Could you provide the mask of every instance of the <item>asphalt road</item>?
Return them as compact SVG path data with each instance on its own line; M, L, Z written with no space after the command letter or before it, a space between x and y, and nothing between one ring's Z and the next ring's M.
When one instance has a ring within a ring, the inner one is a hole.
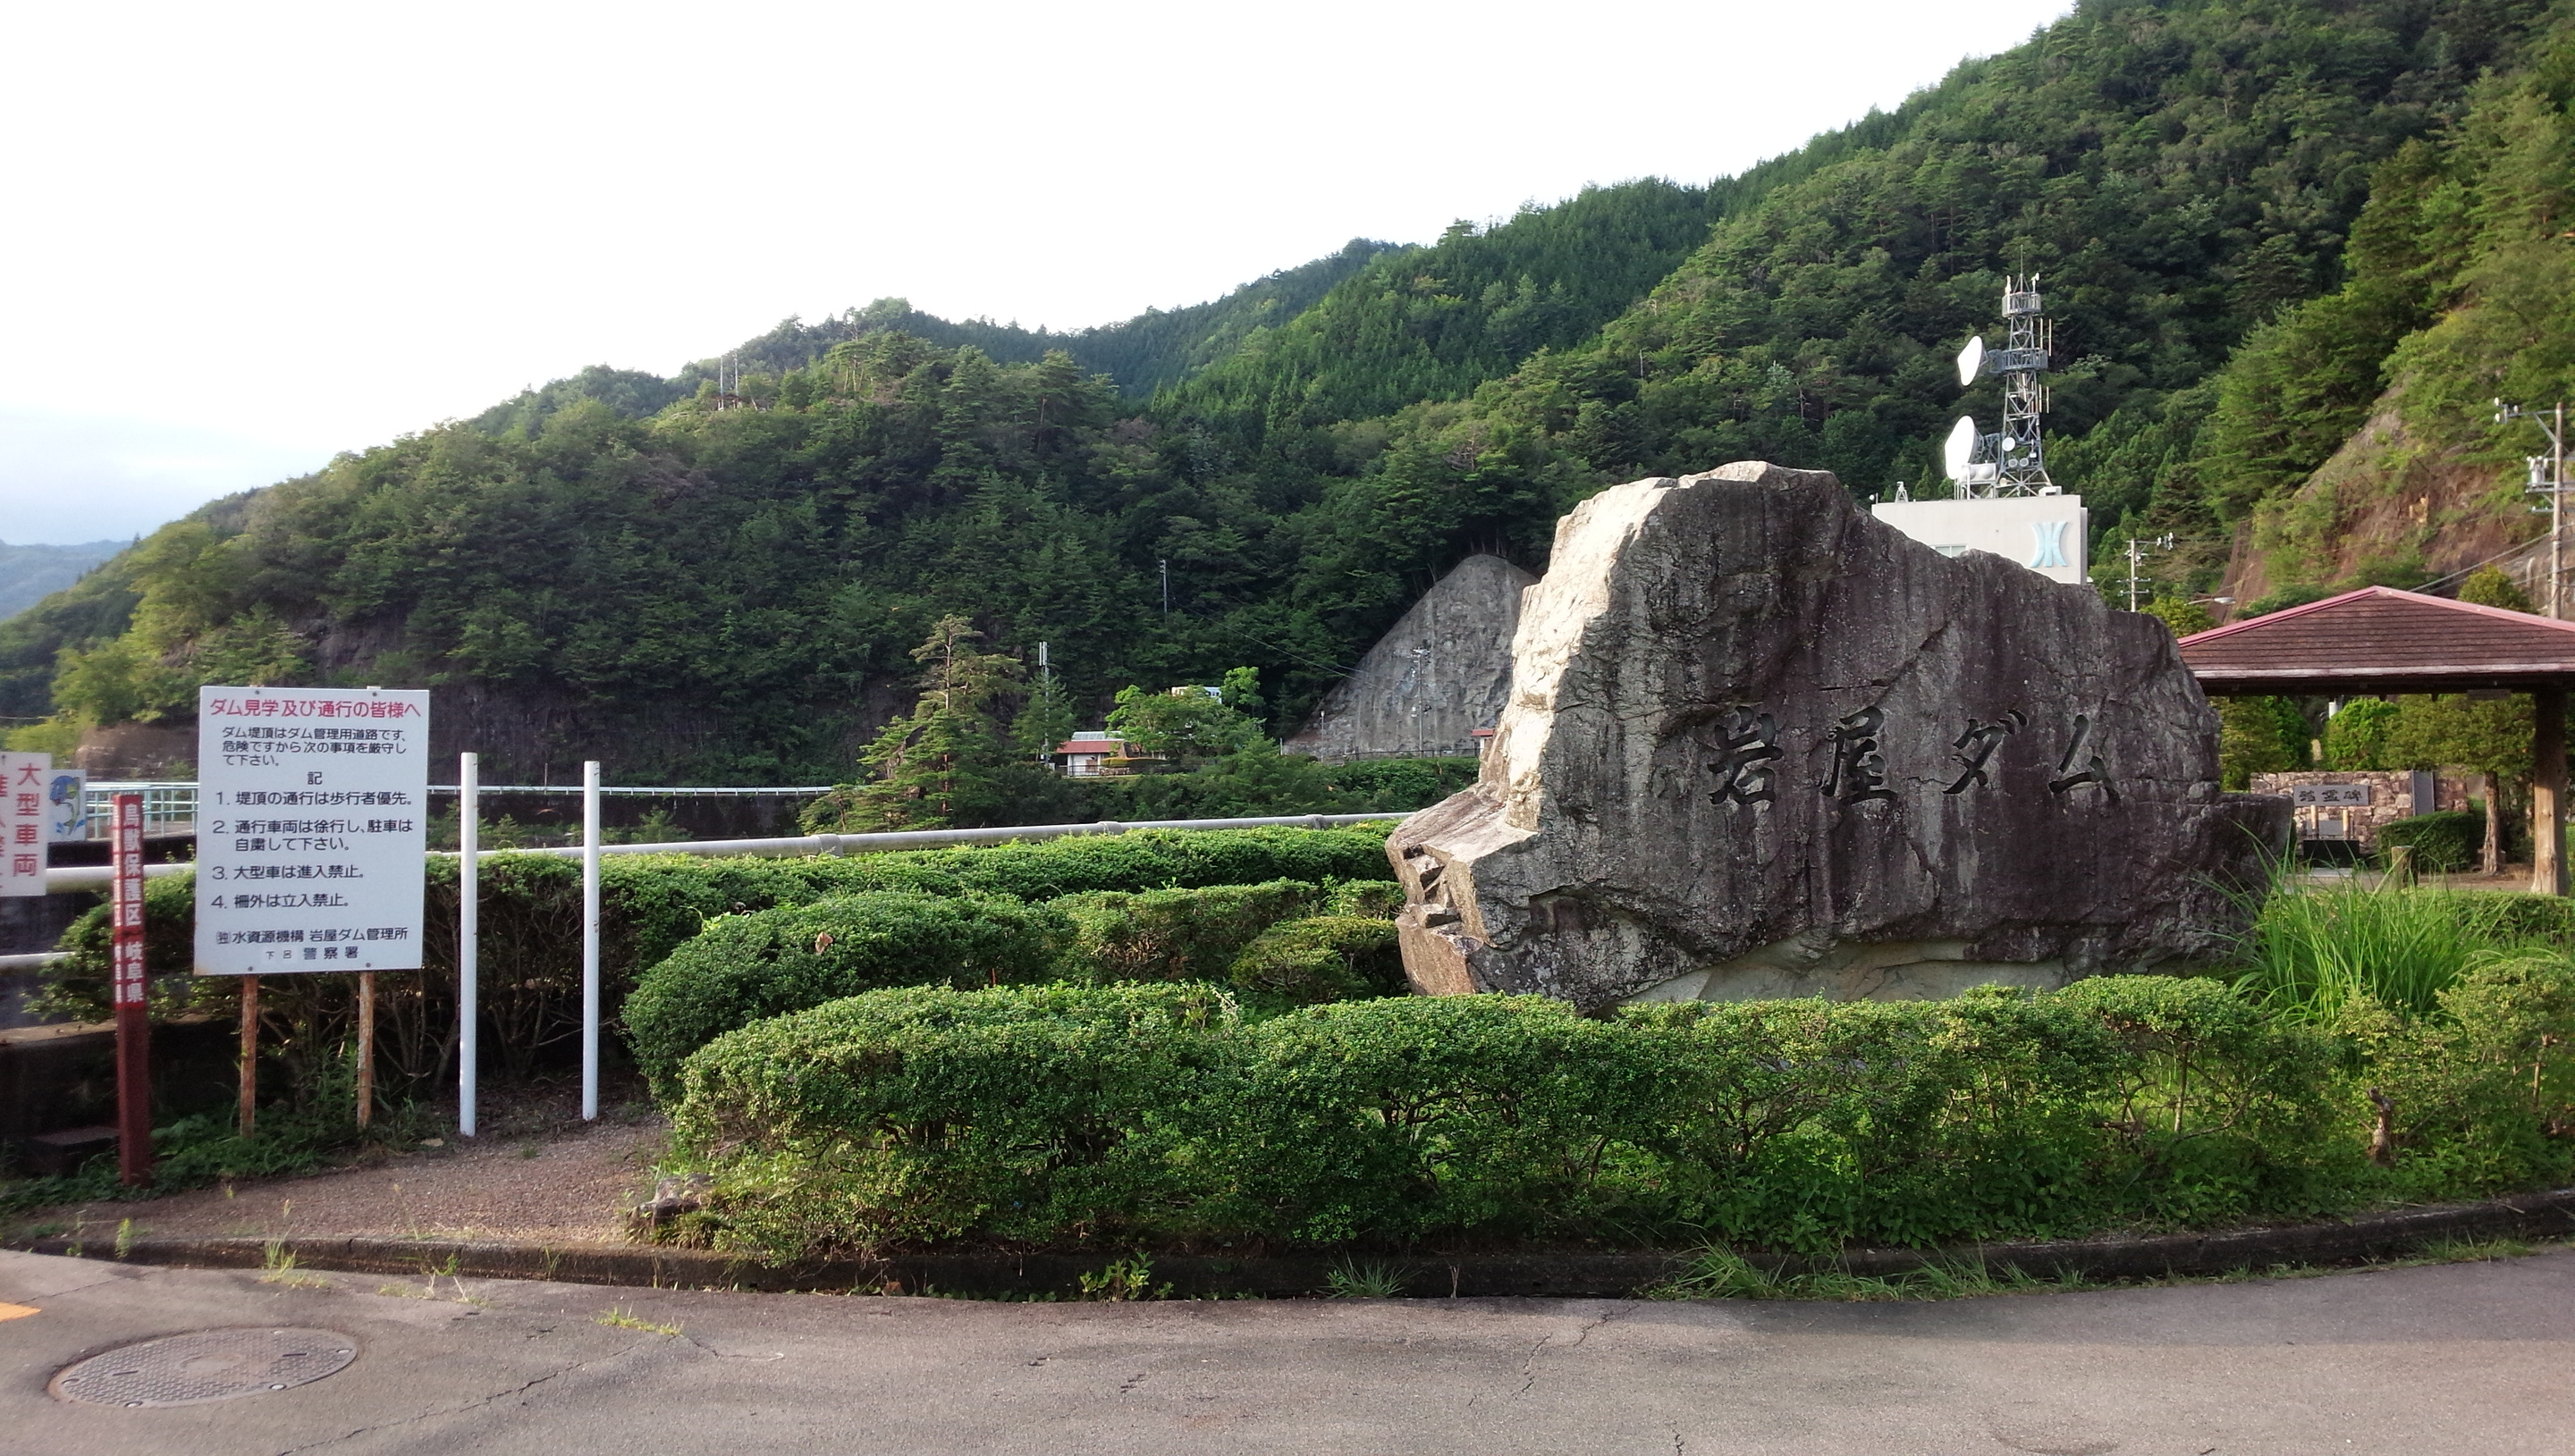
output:
M0 1320L0 1450L32 1456L120 1453L448 1452L1217 1453L2575 1453L2575 1253L2281 1281L1903 1304L1470 1300L1028 1305L903 1298L695 1293L493 1281L457 1287L329 1274L330 1288L288 1288L246 1272L176 1271L0 1252L0 1298L39 1312ZM358 1358L340 1374L286 1391L159 1410L85 1406L49 1397L46 1382L66 1363L135 1340L206 1327L294 1324L353 1335ZM613 1307L678 1334L599 1323Z

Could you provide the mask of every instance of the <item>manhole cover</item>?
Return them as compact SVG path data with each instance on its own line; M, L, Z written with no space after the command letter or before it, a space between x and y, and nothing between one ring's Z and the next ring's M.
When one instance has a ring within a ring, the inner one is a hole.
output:
M353 1362L357 1351L352 1337L328 1330L300 1328L237 1328L196 1331L134 1344L75 1363L57 1374L48 1386L52 1395L75 1402L122 1407L164 1407L208 1402L286 1389L333 1375Z

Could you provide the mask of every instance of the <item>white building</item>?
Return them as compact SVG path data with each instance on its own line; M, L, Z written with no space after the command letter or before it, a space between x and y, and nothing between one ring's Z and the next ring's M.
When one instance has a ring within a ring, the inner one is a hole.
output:
M2088 515L2079 496L2054 494L1949 500L1881 502L1872 508L1876 518L1949 557L1973 550L1999 555L2061 583L2082 584L2088 580Z

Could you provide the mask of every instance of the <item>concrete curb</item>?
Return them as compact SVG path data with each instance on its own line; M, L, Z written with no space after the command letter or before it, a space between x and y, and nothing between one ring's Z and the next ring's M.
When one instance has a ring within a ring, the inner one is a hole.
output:
M419 1278L434 1274L644 1287L1039 1297L1079 1296L1084 1275L1096 1278L1119 1254L965 1252L771 1262L710 1251L614 1244L544 1245L363 1236L276 1239L246 1238L132 1238L118 1257L133 1263L209 1268L259 1268L290 1253L299 1269ZM2575 1235L2575 1187L2491 1200L2295 1226L2128 1238L1954 1246L1934 1250L1860 1249L1829 1260L1745 1252L1748 1260L1776 1271L1894 1275L1935 1264L2053 1277L2071 1274L2107 1279L2160 1278L2290 1264L2333 1264L2396 1254L2444 1239ZM1326 1291L1331 1272L1353 1266L1391 1272L1409 1297L1626 1297L1681 1275L1692 1261L1686 1252L1563 1252L1434 1255L1154 1256L1151 1281L1178 1296L1305 1297ZM81 1256L108 1253L100 1240L51 1237L11 1243L23 1251Z

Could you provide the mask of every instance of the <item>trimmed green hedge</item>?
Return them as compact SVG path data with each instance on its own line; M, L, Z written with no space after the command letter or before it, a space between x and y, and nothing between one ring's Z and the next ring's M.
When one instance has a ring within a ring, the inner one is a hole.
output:
M1223 981L1238 954L1275 922L1311 913L1323 899L1320 885L1293 879L1274 879L1267 882L1133 892L1108 891L1067 896L1051 902L1077 926L1078 938L1066 963L1067 978L1109 981Z
M1481 996L1350 1001L1248 1023L1212 992L1190 986L879 991L721 1036L684 1064L678 1134L716 1179L715 1198L686 1235L789 1253L951 1240L1068 1245L1262 1240L1310 1245L1519 1240L1692 1244L1713 1238L1816 1251L1854 1240L1912 1244L2315 1216L2386 1199L2458 1196L2562 1182L2574 1172L2575 1048L2575 967L2548 956L2473 970L2443 996L2441 1016L2332 1033L2271 1018L2215 979L2114 975L2037 996L1993 989L1939 1002L1665 1003L1592 1020L1544 998ZM2371 1165L2369 1086L2392 1082L2399 1099L2395 1164Z
M1362 915L1325 915L1278 922L1251 940L1229 966L1228 979L1240 991L1269 1000L1304 1004L1404 994L1408 988L1402 969L1394 925L1388 919Z
M2464 870L2477 863L2483 848L2485 823L2482 812L2462 809L2439 811L2395 820L2381 826L2377 834L2381 853L2399 845L2411 845L2414 869L2422 872L2446 873Z
M637 977L718 918L862 891L1003 895L1036 902L1075 893L1257 883L1282 878L1313 882L1391 880L1381 824L1334 829L1148 830L976 847L795 859L612 855L603 862L603 1008L614 1022ZM486 1054L502 1074L521 1074L573 1045L578 1033L581 918L579 862L554 856L507 854L487 857L481 867L483 999L487 1019ZM452 1076L457 860L430 859L426 973L379 976L380 1012L400 1058L381 1068L391 1083ZM234 998L232 977L187 978L193 943L192 882L182 874L152 881L147 896L147 959L154 972L172 977L156 990L157 1013L218 1009ZM108 929L103 906L75 920L61 943L73 956L52 969L42 1004L49 1014L95 1020L108 1015ZM266 977L263 1000L279 1023L294 1022L302 1039L342 1034L348 1019L348 976Z
M718 1035L758 1020L887 986L945 984L961 989L1048 979L1073 936L1073 925L1060 911L1004 897L877 890L720 918L643 974L624 1004L624 1020L638 1063L661 1097L677 1096L680 1060Z

